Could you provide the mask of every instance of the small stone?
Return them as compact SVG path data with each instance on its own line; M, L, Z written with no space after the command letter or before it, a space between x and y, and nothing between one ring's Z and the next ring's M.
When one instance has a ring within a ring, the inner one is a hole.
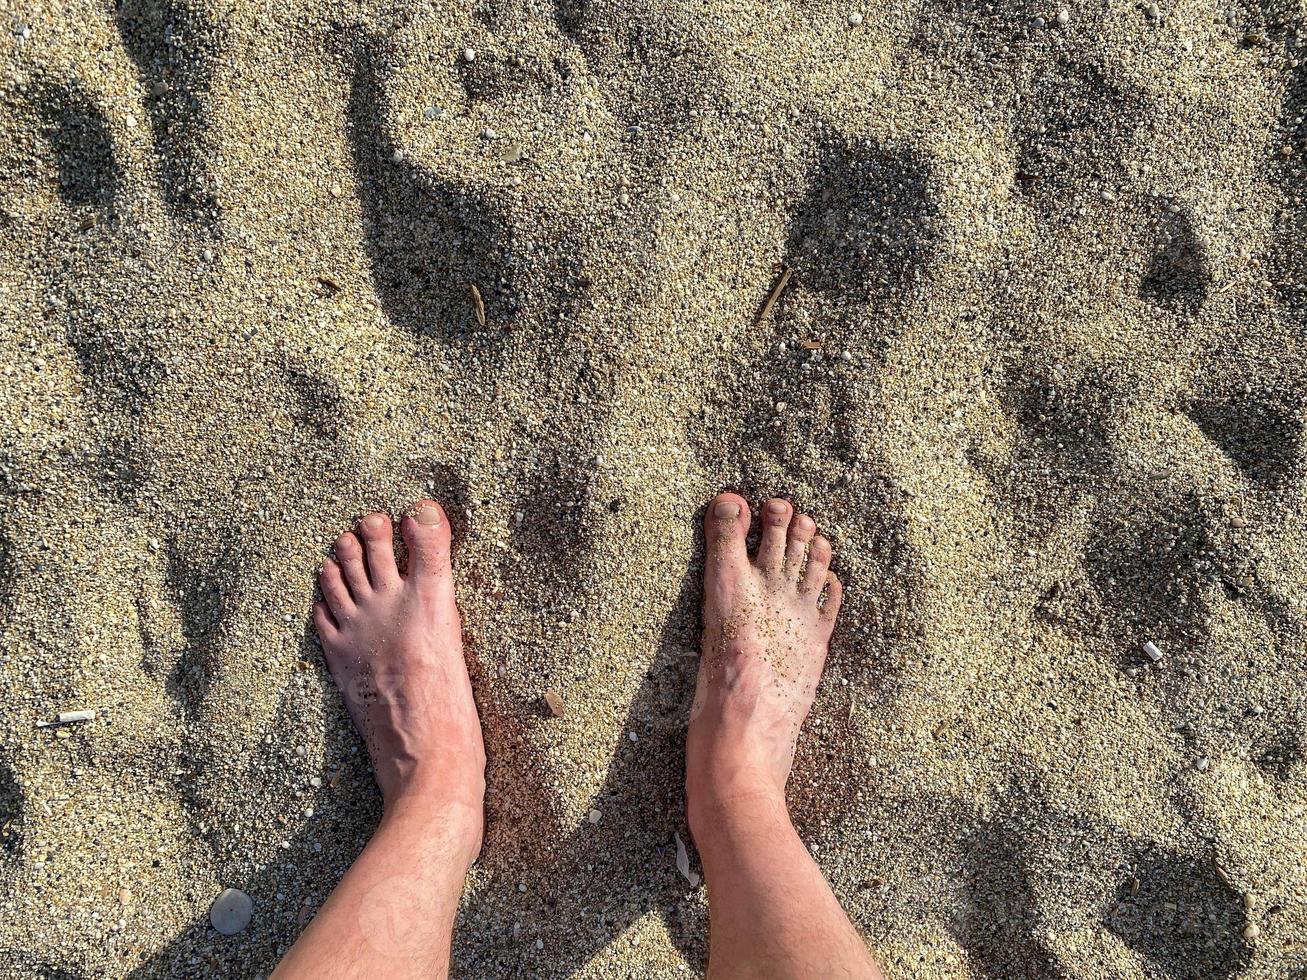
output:
M1163 654L1157 646L1150 641L1146 641L1142 646L1143 651L1152 663L1159 663L1163 658Z
M470 63L474 62L477 56L476 52L473 48L469 47L463 50L462 54L462 58L465 63Z
M125 887L119 891L119 900L121 905L126 906L132 902L133 898L131 890Z
M1203 756L1196 760L1194 766L1197 771L1204 772L1210 769L1211 763L1210 757Z
M556 718L563 717L565 713L565 703L560 693L554 690L549 690L544 693L544 699L547 710L550 716Z
M314 776L310 780L310 785L314 788L320 788L322 785L322 778Z
M213 927L220 934L228 936L238 934L246 928L251 920L253 908L250 897L239 889L227 888L216 897L210 909L210 920Z
M431 106L424 109L424 118L428 121L432 121L443 116L444 112L440 107Z
M1242 931L1242 936L1245 940L1250 942L1256 940L1260 935L1260 929L1258 924L1249 922Z
M212 263L214 260L214 251L210 248L204 248L201 254L202 260L206 263Z
M1289 145L1282 145L1278 152L1281 157L1287 159L1294 155L1294 148Z
M493 128L487 127L482 130L481 137L487 140L494 140L499 136Z
M1149 3L1146 8L1146 14L1149 19L1156 21L1160 19L1161 13L1159 6L1155 3Z
M596 824L600 821L602 814L598 809L590 809L588 813L588 819L591 824Z
M391 155L391 159L393 163L401 163L404 159L404 150L396 148Z
M1032 21L1032 25L1037 28L1043 28L1046 26L1046 22L1044 18L1040 16L1036 16Z
M847 19L850 26L860 26L863 22L863 15L859 12L854 12L849 14Z
M332 197L339 198L343 195L343 189L340 184L334 183L329 186L329 192Z
M125 123L128 129L134 129L137 125L137 120L134 114L128 114L125 119Z
M1061 8L1056 15L1056 23L1060 26L1064 27L1069 24L1071 17L1069 10L1065 8Z
M619 204L624 205L628 205L630 202L630 198L629 194L625 192L621 192L618 196L618 200Z

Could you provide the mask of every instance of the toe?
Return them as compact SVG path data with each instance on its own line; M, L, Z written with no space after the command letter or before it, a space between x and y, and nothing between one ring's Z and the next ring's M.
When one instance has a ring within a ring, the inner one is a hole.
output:
M323 602L315 602L313 608L313 622L321 638L326 642L335 639L338 629L337 623L328 607Z
M722 563L747 564L748 559L745 541L750 521L749 507L743 498L733 493L723 493L714 498L709 504L705 517L708 556L711 568Z
M843 597L843 585L839 578L832 572L828 571L825 576L825 600L821 608L821 618L832 626L841 606Z
M407 578L411 581L435 580L450 577L450 526L441 506L434 501L428 499L417 502L401 521L401 530L408 552Z
M371 592L371 586L369 582L363 556L363 547L354 533L346 532L337 539L334 547L336 559L340 567L353 599L357 601Z
M804 562L807 556L809 545L816 531L815 521L808 514L797 514L789 524L785 555L785 566L791 578L797 580L804 567Z
M785 558L787 532L793 511L792 506L785 500L778 498L770 498L763 506L761 512L761 535L756 560L757 566L770 575L778 574L782 569Z
M378 589L387 588L399 583L399 575L394 550L392 521L388 515L373 512L367 515L360 521L358 530L364 542L368 574L373 587Z
M826 581L832 554L831 544L824 536L816 535L808 546L808 557L801 587L805 593L810 593L815 603L823 585Z
M319 576L319 586L326 604L333 615L338 618L353 610L354 604L340 566L335 560L328 558L323 563Z

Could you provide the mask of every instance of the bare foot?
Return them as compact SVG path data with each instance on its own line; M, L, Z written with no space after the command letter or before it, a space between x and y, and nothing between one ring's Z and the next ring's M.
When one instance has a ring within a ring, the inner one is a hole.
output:
M450 564L450 527L440 505L424 499L400 523L409 558L406 571L400 574L393 547L393 526L388 514L371 513L335 542L335 558L324 561L319 580L324 602L314 604L314 619L330 669L370 753L387 811L410 806L448 810L446 814L468 838L473 858L480 845L483 815L485 755L479 721L464 657Z
M745 541L750 524L749 506L741 497L727 493L713 499L706 516L707 543L701 660L687 739L687 799L691 829L724 807L739 801L759 798L770 807L784 809L784 788L791 769L798 733L812 703L842 595L840 580L828 570L832 548L808 515L796 515L788 501L772 498L761 509L762 533L756 555L750 560Z

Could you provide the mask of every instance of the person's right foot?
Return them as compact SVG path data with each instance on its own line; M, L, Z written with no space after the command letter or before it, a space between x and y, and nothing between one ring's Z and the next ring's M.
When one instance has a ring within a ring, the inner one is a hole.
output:
M706 516L707 548L704 595L702 653L687 740L687 799L691 828L724 806L758 796L784 808L784 788L792 765L798 732L811 707L842 596L842 585L829 568L831 546L808 515L797 514L787 501L773 497L762 507L760 544L752 560L745 545L751 517L747 503L736 494L722 493L710 503Z

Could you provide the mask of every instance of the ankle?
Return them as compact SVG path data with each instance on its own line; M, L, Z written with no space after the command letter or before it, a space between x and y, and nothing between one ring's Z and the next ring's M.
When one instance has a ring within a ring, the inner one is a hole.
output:
M381 825L416 829L426 843L448 852L469 867L479 854L484 832L484 806L479 802L470 803L460 800L438 799L428 795L411 794L385 801Z
M768 834L791 825L783 791L760 781L736 781L687 790L687 822L700 849L740 838Z

